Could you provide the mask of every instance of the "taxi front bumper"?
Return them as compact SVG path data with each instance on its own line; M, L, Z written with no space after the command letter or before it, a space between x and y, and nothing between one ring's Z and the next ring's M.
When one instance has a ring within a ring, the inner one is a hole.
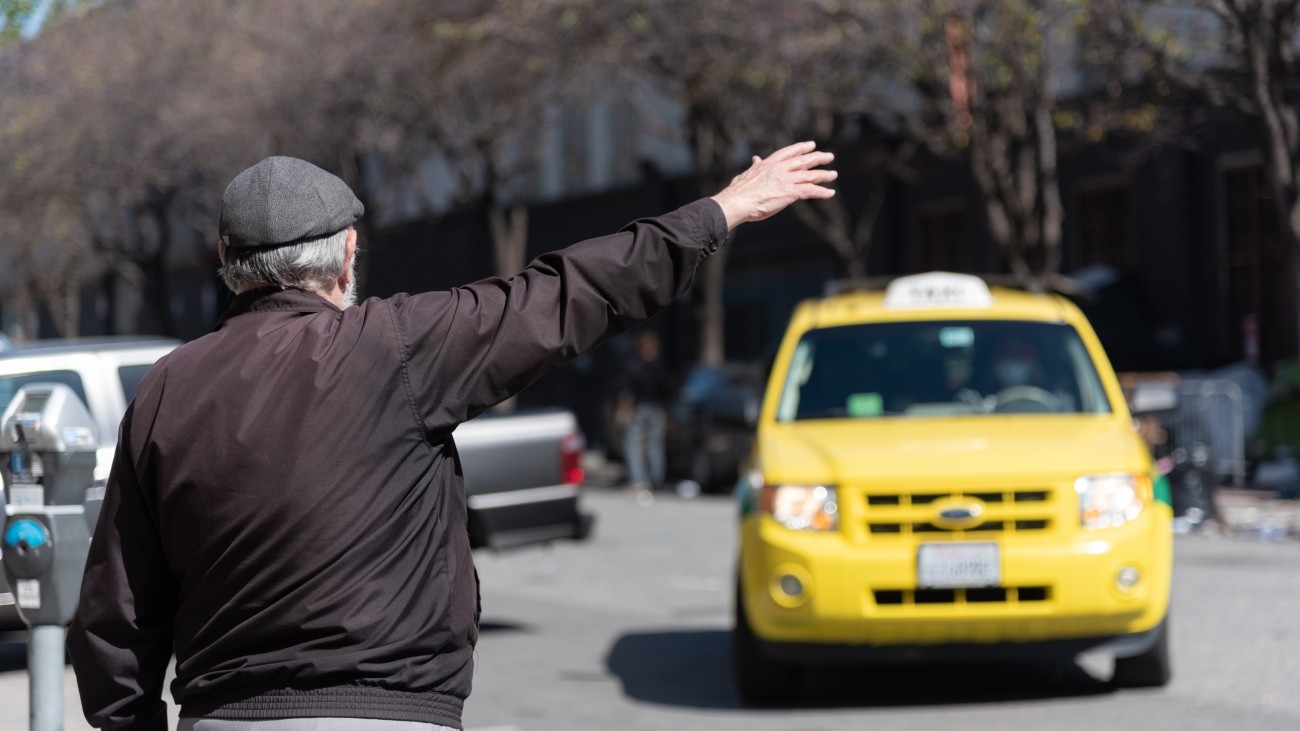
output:
M1158 641L1163 628L1158 625L1148 630L1131 634L1023 642L924 644L874 645L862 644L836 644L805 642L771 642L760 640L758 645L765 656L784 663L822 666L924 663L930 662L967 663L1020 661L1052 661L1090 651L1110 652L1116 657L1132 657L1150 650Z
M1031 644L1051 653L1118 642L1140 647L1166 615L1172 566L1172 540L1167 507L1150 508L1139 520L1119 528L1021 540L984 539L997 544L1002 580L1000 586L980 589L918 589L917 560L921 540L876 541L869 544L851 542L839 533L817 534L787 530L763 515L747 518L742 527L741 586L744 610L755 635L766 644L829 646L861 646L863 655L925 655L924 649L945 646L944 656L974 654L1005 644L998 655L1017 648L1032 652ZM1123 589L1117 577L1125 569L1136 571L1136 583ZM1121 655L1132 648L1121 645Z

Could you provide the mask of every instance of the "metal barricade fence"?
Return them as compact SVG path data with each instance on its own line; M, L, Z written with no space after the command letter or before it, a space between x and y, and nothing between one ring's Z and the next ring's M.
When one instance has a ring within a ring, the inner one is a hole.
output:
M1197 462L1205 461L1221 482L1229 478L1234 487L1244 487L1246 478L1245 405L1241 387L1233 381L1224 379L1186 379L1179 384L1179 408L1166 425L1170 430L1174 450L1181 449L1186 456Z

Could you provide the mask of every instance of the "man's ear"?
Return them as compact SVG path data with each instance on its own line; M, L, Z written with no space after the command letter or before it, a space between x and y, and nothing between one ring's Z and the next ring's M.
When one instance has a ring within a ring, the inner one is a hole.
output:
M220 262L223 267L225 266L225 261L226 245L224 240L219 239L217 245L217 249Z

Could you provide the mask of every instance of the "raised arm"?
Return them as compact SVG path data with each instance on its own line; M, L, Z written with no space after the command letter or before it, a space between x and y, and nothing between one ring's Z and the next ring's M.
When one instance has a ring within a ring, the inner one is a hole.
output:
M412 398L428 432L445 431L512 395L549 370L577 357L606 339L656 314L689 288L697 267L723 244L729 231L742 223L767 218L801 198L829 198L834 192L823 185L835 179L834 171L819 168L832 160L830 153L815 151L813 143L801 143L781 149L764 159L755 157L751 166L715 197L694 202L662 217L638 220L614 235L589 240L537 258L521 273L508 279L493 278L448 291L390 299L396 329L404 350Z

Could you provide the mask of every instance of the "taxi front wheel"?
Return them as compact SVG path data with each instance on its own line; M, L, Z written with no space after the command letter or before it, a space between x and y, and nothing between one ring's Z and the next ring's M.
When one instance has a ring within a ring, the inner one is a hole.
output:
M1156 642L1147 651L1134 656L1115 659L1114 672L1111 682L1113 686L1129 688L1150 687L1161 687L1167 685L1171 677L1171 670L1169 644L1169 619L1167 615L1159 626Z
M802 672L800 667L771 660L762 653L759 642L748 622L740 591L738 589L735 604L735 622L732 647L733 672L741 699L745 704L753 706L768 706L786 704L796 701L799 695Z

